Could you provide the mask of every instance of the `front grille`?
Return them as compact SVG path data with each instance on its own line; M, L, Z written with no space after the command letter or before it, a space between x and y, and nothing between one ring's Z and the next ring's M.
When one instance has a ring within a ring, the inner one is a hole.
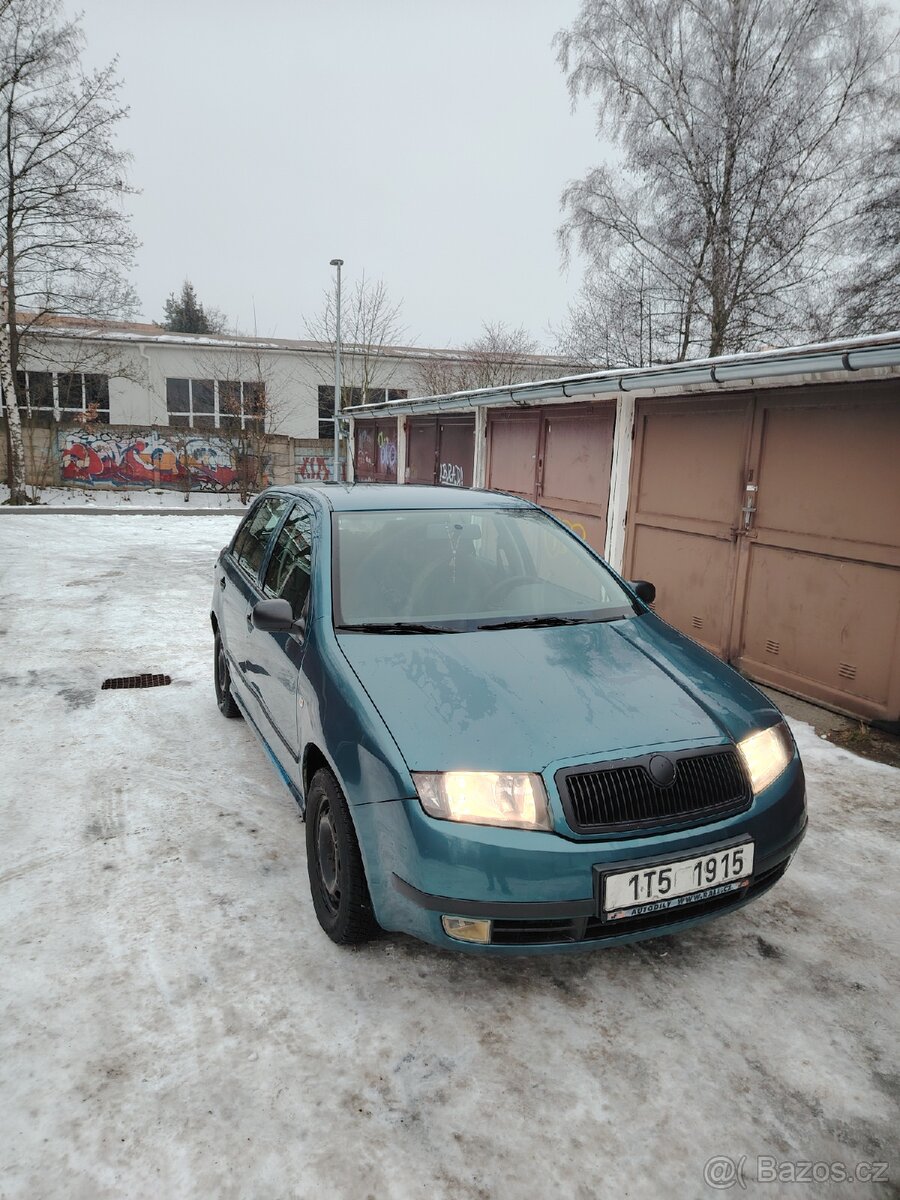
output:
M567 918L553 919L537 919L531 920L511 918L503 918L492 921L491 945L511 945L520 944L527 945L560 943L577 940L579 924L584 924Z
M715 819L739 812L749 806L752 797L735 749L726 747L714 750L678 752L666 755L675 767L674 781L663 787L650 775L649 764L656 755L647 755L626 764L594 765L587 768L565 769L557 772L556 780L569 824L577 832L609 832L664 825L699 818Z

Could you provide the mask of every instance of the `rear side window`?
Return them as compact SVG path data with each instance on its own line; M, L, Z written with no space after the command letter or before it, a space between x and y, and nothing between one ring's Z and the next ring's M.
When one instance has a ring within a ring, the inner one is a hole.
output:
M288 500L284 497L273 496L263 500L253 512L249 515L237 536L233 552L236 559L245 570L253 576L257 575L265 554L270 537L284 513Z
M298 505L287 519L275 543L267 570L263 588L265 595L274 598L283 598L289 600L295 619L300 616L306 603L310 588L312 527L310 514Z

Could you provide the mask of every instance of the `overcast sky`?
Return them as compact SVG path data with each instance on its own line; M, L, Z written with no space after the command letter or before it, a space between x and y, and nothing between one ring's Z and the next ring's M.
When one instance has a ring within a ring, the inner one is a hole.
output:
M134 154L133 182L143 193L131 201L136 233L143 243L134 280L146 318L160 318L165 297L189 276L204 303L223 309L242 329L252 328L254 303L259 332L284 337L303 336L303 315L317 309L333 272L328 260L342 256L349 283L362 272L383 279L392 297L401 300L411 339L422 345L458 345L476 336L485 320L525 325L543 345L550 345L549 325L560 323L580 281L577 267L563 274L555 238L561 189L602 155L588 107L573 114L550 39L577 12L577 0L166 0L144 5L113 0L81 0L91 66L117 56L130 114L119 141Z

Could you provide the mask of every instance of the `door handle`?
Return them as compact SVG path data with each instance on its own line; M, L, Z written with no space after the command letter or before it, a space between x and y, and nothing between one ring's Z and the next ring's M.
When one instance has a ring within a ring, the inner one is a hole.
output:
M221 590L224 590L226 585L226 579L223 573L219 580L219 586Z
M756 503L758 490L758 485L749 481L745 486L745 504L741 507L743 532L749 532L752 526L757 507Z
M252 614L252 610L247 613L246 617L247 627L249 632L252 632L254 627L253 623Z

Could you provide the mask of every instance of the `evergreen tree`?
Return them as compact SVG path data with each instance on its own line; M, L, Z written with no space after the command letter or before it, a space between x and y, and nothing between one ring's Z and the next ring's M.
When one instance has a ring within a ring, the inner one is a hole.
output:
M224 314L214 309L206 309L198 299L192 283L186 279L183 284L180 295L170 294L164 305L165 315L162 324L168 331L195 334L223 333L226 321Z

